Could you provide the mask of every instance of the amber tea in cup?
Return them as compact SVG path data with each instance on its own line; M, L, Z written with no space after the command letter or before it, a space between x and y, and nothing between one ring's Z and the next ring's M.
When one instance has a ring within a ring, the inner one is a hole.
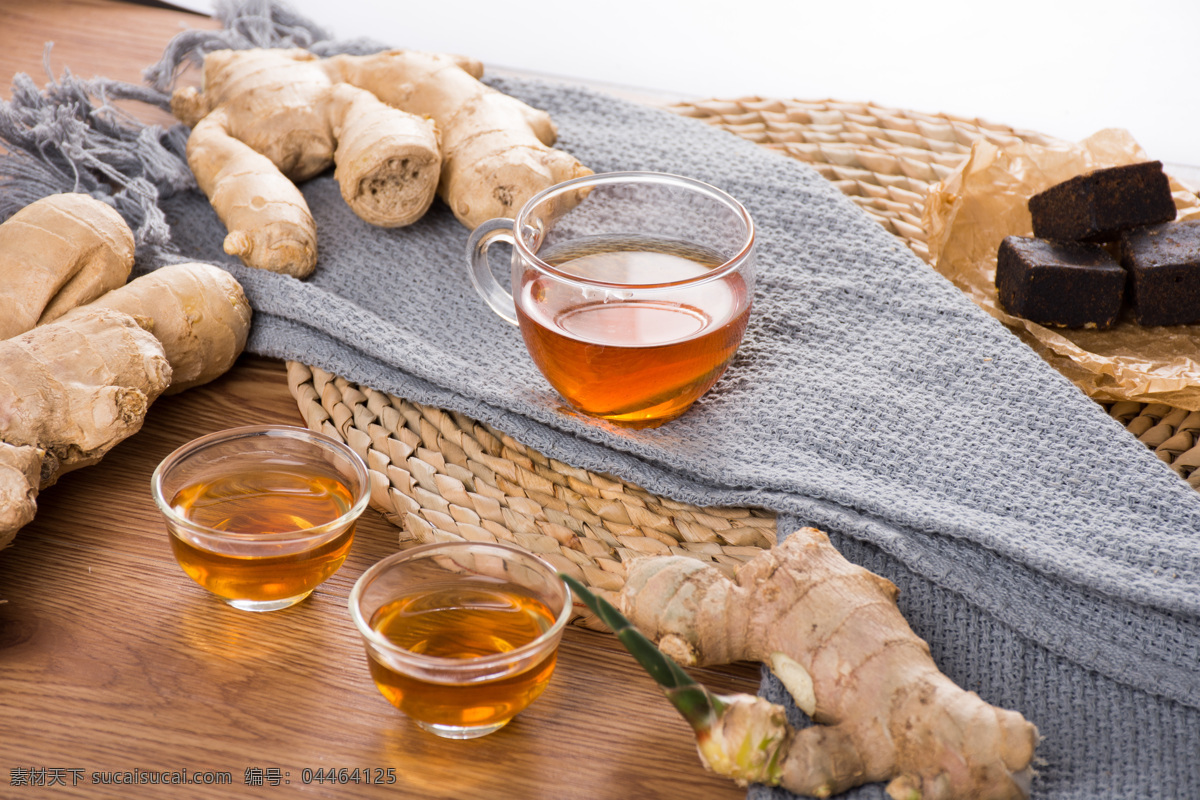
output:
M364 640L370 672L379 692L393 705L427 731L448 739L476 738L498 730L541 695L554 672L558 643L571 610L570 592L549 564L511 545L473 542L449 542L416 547L380 561L361 577L350 597L351 614Z
M531 198L513 220L491 220L475 230L469 244L473 283L490 306L503 318L519 326L532 360L558 393L579 411L627 427L652 427L679 416L716 383L740 346L749 318L754 278L754 225L742 205L719 189L684 177L654 173L612 173L568 181ZM487 250L496 239L513 245L511 295L500 286L488 265Z
M253 611L271 611L295 605L340 568L350 550L357 518L367 503L369 482L362 460L344 444L304 429L284 426L254 426L219 432L196 440L176 450L161 463L152 479L152 493L166 520L173 553L186 575L236 608Z

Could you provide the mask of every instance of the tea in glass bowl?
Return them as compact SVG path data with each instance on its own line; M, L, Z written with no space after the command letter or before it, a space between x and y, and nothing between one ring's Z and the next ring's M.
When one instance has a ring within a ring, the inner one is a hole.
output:
M726 261L722 254L710 248L680 240L636 235L601 235L571 241L562 246L542 248L541 258L564 274L613 286L630 286L631 290L583 291L545 275L528 274L515 300L516 315L530 356L548 380L574 408L628 427L657 424L681 415L720 378L737 350L747 326L751 304L746 279L742 272L730 272L712 280L702 280ZM649 276L654 282L676 285L673 289L654 294L637 286ZM696 286L680 288L676 284L694 282Z
M732 361L746 331L754 292L756 245L754 223L740 202L716 187L682 176L649 172L622 172L593 175L564 182L533 196L512 219L489 220L475 229L467 241L470 280L489 307L505 320L519 327L531 360L568 405L583 414L626 428L656 427L680 416L715 385ZM494 276L487 251L495 242L511 245L510 291Z
M364 641L370 672L378 690L393 705L427 731L446 738L471 739L499 730L543 693L555 669L558 643L571 611L570 591L548 564L518 548L499 543L449 542L416 547L380 561L360 577L350 598L350 611Z
M274 611L300 602L341 567L350 549L357 520L369 497L369 481L363 461L344 444L304 429L284 426L253 426L220 432L195 440L172 453L159 466L152 479L152 492L169 529L172 551L185 574L236 608L252 611Z

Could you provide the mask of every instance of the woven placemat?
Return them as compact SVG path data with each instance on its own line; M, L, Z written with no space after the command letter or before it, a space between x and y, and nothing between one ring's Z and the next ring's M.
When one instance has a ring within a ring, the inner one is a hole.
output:
M401 529L400 543L452 540L509 541L539 555L603 594L618 592L624 583L626 563L639 556L672 553L710 562L727 573L776 541L775 515L756 509L701 508L659 497L627 482L549 459L499 431L459 414L418 404L362 386L296 362L287 363L289 386L307 426L347 443L367 462L372 481L371 505ZM669 110L696 118L810 164L927 262L927 239L921 221L927 191L960 163L979 137L1000 145L1020 141L1050 145L1051 137L972 119L891 109L864 103L747 98L675 104ZM1194 487L1200 488L1200 413L1154 404L1118 402L1108 411Z
M463 416L356 385L321 370L288 361L288 384L308 428L345 442L367 462L371 479L371 505L401 529L400 543L456 540L509 541L545 558L556 567L602 592L618 592L624 583L626 563L643 555L677 554L710 562L731 576L739 565L776 542L775 516L756 509L702 508L659 497L621 480L549 459L489 426Z

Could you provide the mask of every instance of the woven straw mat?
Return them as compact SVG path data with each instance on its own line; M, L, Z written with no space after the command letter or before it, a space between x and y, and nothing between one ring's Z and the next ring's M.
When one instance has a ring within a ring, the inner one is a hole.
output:
M655 496L624 481L551 460L483 423L366 388L295 362L288 362L289 387L309 428L348 443L367 463L372 481L371 505L401 529L400 544L462 539L516 543L604 594L621 590L627 562L637 557L672 553L708 561L726 573L777 541L774 515L757 509L701 508ZM810 164L927 262L928 252L921 218L928 187L952 171L981 137L1002 145L1018 140L1049 144L1049 137L976 120L884 108L868 104L829 101L811 102L749 98L676 104L669 110L705 121ZM1200 488L1200 413L1154 404L1118 402L1108 411L1194 487Z

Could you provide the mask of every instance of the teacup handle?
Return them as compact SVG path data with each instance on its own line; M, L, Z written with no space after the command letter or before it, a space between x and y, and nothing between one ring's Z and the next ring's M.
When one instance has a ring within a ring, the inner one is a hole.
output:
M501 218L485 221L472 232L468 241L468 253L471 281L477 291L495 313L511 324L518 325L513 297L499 283L491 270L487 256L487 250L495 240L500 240L515 246L513 231L513 220Z

